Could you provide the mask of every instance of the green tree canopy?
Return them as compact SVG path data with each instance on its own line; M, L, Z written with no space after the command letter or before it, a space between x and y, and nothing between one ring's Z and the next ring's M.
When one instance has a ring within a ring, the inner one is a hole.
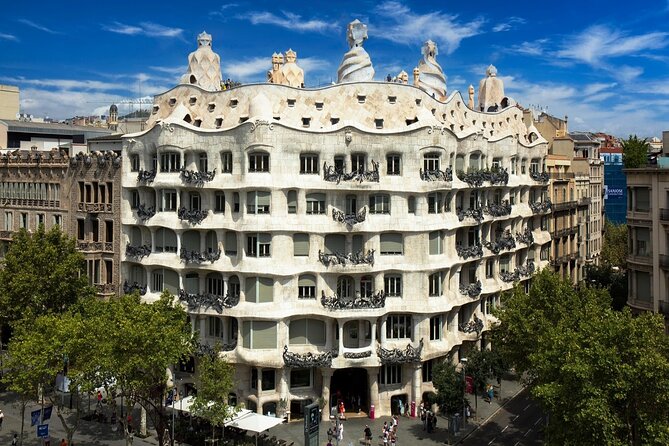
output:
M462 371L456 371L456 367L449 359L438 364L433 368L432 379L434 387L437 391L436 399L440 409L450 415L457 413L462 413L463 407L465 403L465 381Z
M623 155L623 164L625 168L637 168L646 166L648 162L648 154L650 146L646 139L640 139L635 135L630 135L628 139L622 141Z
M601 259L604 263L622 270L626 270L626 266L628 251L628 230L626 224L614 224L610 222L605 223L604 242L602 246Z

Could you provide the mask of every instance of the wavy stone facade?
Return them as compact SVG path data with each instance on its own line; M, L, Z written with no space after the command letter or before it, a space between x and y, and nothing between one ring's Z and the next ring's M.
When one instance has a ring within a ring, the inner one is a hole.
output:
M165 288L182 297L203 344L223 343L227 359L237 365L235 398L260 412L274 412L280 400L296 415L305 401L337 395L365 411L374 403L377 414L390 414L398 398L419 402L425 392L432 391L431 364L470 345L487 346L486 332L494 321L490 313L501 292L514 286L509 274L546 266L550 234L541 229L542 214L533 212L530 205L546 200L546 184L531 179L529 165L543 166L547 142L523 124L522 111L514 106L494 115L470 110L457 92L442 103L412 85L368 82L339 84L315 91L270 84L248 85L216 93L184 84L156 97L149 131L124 136L122 220L124 240L136 255L123 257L123 275L151 301ZM482 245L495 242L505 234L525 234L514 244L495 244L497 254ZM483 183L477 188L460 179L459 174L479 176ZM196 170L206 181L192 182ZM526 282L530 274L518 274L513 277ZM330 403L322 413L328 417Z

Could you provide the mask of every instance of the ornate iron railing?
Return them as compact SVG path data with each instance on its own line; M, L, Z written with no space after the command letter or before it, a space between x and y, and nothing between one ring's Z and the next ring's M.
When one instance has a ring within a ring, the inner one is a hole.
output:
M190 210L185 207L182 207L178 209L177 215L180 220L186 220L189 224L193 225L200 224L207 216L209 211L206 209L194 209Z
M487 206L483 206L483 213L484 213L493 217L499 217L511 215L510 214L512 210L512 206L507 199L503 201L503 202L499 204L493 203Z
M343 357L347 359L363 359L369 357L371 357L372 353L372 350L364 350L366 351L358 352L345 352L343 353Z
M223 309L228 309L234 307L240 302L240 295L232 295L228 294L224 296L207 293L188 293L183 289L179 289L178 296L179 300L186 303L190 311L194 311L200 308L213 309L218 313L222 313Z
M125 252L127 257L131 257L140 260L145 257L150 255L152 251L151 246L145 244L140 246L134 246L127 243Z
M202 186L205 182L209 182L213 180L216 174L216 168L212 171L207 171L203 172L191 170L181 169L181 177L184 182L188 184L193 184L197 186Z
M548 199L542 202L530 202L529 205L533 213L537 214L538 213L543 213L550 212L552 209L552 203L550 199Z
M154 206L151 206L147 207L143 204L139 204L136 209L137 217L142 221L146 221L154 216L156 212Z
M527 226L522 233L517 232L516 235L516 241L520 243L523 243L529 246L533 244L534 243L534 239L532 231Z
M419 171L421 180L426 181L442 181L451 182L453 178L452 169L451 167L447 167L444 171L438 169L428 170L423 170L422 167Z
M382 364L392 364L415 363L421 362L421 355L424 342L422 338L420 339L418 347L413 347L410 342L405 349L401 349L397 348L393 349L386 349L380 346L377 346L377 354Z
M213 356L216 354L216 350L214 347L207 343L200 342L199 340L195 340L195 354L200 357L205 356ZM237 339L235 339L230 343L217 343L216 345L220 350L225 352L234 350L237 346Z
M104 242L78 242L77 245L78 250L86 252L93 251L103 251L104 247Z
M113 212L112 205L111 203L87 203L79 202L78 205L78 211L82 212L99 213L109 213Z
M480 279L475 282L467 285L461 283L459 287L460 293L468 296L472 298L478 297L482 291L482 285Z
M288 351L288 346L284 345L283 358L285 366L291 368L301 368L324 367L330 367L332 363L333 355L332 351L316 354L310 352L303 354Z
M219 250L208 252L210 251L201 252L194 250L189 250L181 247L180 255L180 259L187 263L200 263L207 262L213 263L221 258L221 251Z
M508 171L503 168L487 170L475 170L466 172L458 170L457 175L460 180L466 182L471 187L481 187L486 181L493 185L502 184L507 185L509 178Z
M483 256L483 250L481 245L460 246L456 246L456 251L459 256L466 260L469 258L479 258Z
M475 313L473 320L458 325L459 330L464 333L471 333L476 332L479 336L482 331L484 327L484 323L482 319L478 318Z
M156 176L156 171L155 169L148 171L150 170L139 169L138 174L137 181L141 183L152 183L154 180Z
M345 224L349 227L351 227L355 224L365 222L367 213L367 209L368 208L364 207L356 213L352 214L347 214L343 212L336 209L332 209L332 217L334 221Z
M518 267L512 272L506 271L500 272L500 279L505 282L515 282L519 280L524 277L529 277L533 274L535 270L535 266L533 261L529 261L524 265Z
M124 294L131 294L137 291L142 296L146 294L147 290L147 285L142 285L138 282L134 282L130 285L127 280L125 280L123 286L123 290Z
M361 168L347 173L342 170L337 169L333 166L329 166L324 161L323 170L324 180L330 182L335 182L338 184L343 181L357 181L361 183L365 181L370 182L379 182L379 164L372 160L371 162L372 166L372 170L363 169Z
M318 257L319 261L326 267L337 265L347 266L348 265L362 265L367 264L373 266L374 264L374 258L375 250L368 250L366 254L362 250L355 253L342 254L340 253L326 253L319 250Z
M111 283L108 283L104 284L95 284L96 292L99 294L115 294L117 288L116 284Z
M530 177L535 181L542 183L546 183L550 180L550 175L546 172L530 171Z
M483 241L483 245L489 250L495 254L499 254L500 251L504 250L508 250L515 249L516 245L514 238L509 230L505 230L500 237L499 237L492 242L487 241Z
M480 224L484 218L482 209L478 208L463 210L462 208L458 208L456 211L459 221L463 221L464 219L468 217L473 219Z
M372 309L383 308L385 305L386 296L384 291L382 290L370 296L361 296L353 298L340 298L337 294L328 298L322 290L321 303L326 309L333 310L364 309Z

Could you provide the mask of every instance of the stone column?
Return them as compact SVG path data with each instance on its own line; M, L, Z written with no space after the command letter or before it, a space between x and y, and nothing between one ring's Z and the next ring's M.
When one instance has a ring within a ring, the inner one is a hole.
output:
M421 363L411 365L413 366L412 388L412 399L416 404L416 406L419 406L422 396L422 367ZM409 406L406 410L410 410L410 401Z
M339 354L342 355L344 350L343 337L343 332L344 322L342 321L338 321L339 325L338 327L339 335L339 342L338 346L339 350Z
M384 316L382 319L381 326L380 338L380 342L383 346L385 344L386 340L386 328L387 318Z
M199 321L199 329L200 333L199 334L200 339L204 338L207 334L206 327L206 321L207 317L203 315L198 315Z
M262 414L262 403L260 395L261 395L262 391L262 368L258 367L257 369L256 367L257 373L256 392L257 398L257 402L256 413L263 415Z
M368 376L368 380L369 394L370 398L368 403L375 406L377 413L378 418L379 402L379 395L378 378L379 366L367 368Z
M328 421L330 416L330 408L331 404L330 399L330 389L331 379L334 371L330 368L321 368L322 382L322 389L321 396L325 401L325 405L322 410L322 421Z
M151 252L155 252L155 230L150 230L151 244Z
M371 346L373 350L375 348L376 340L376 324L377 326L376 320L372 320L374 321L371 321Z
M280 400L285 400L286 404L285 411L290 411L290 401L288 391L288 382L290 369L286 367L282 367L284 368L278 370L279 374L279 385L278 387ZM277 416L278 414L278 404L277 402Z
M335 348L335 342L334 325L334 321L329 321L326 325L326 347L331 350Z
M177 251L176 253L178 257L179 256L180 256L181 249L181 245L183 232L176 232Z

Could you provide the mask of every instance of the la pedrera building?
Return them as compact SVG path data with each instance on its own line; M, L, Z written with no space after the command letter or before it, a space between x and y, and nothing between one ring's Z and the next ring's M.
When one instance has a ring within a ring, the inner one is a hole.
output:
M437 44L426 41L410 84L406 71L390 82L374 80L373 63L362 45L367 36L365 26L356 20L348 26L348 49L338 69L338 83L322 88L304 88L304 75L294 50L272 56L268 82L222 88L219 56L212 51L210 35L202 33L181 84L156 97L146 131L123 137L122 231L126 247L122 262L126 293L137 289L150 302L167 289L182 301L203 347L221 344L226 359L236 365L234 399L261 413L289 412L298 417L305 403L321 401L324 418L340 399L348 411L368 411L373 404L378 417L419 402L432 388L432 365L447 358L457 362L471 348L488 348L493 307L499 303L500 295L548 264L550 237L546 224L551 205L545 194L549 176L542 171L548 146L537 130L523 123L523 110L504 95L502 82L491 65L482 82L476 106L472 86L466 101L457 91L447 96L445 75L436 60ZM181 384L187 392L193 379L187 378Z

